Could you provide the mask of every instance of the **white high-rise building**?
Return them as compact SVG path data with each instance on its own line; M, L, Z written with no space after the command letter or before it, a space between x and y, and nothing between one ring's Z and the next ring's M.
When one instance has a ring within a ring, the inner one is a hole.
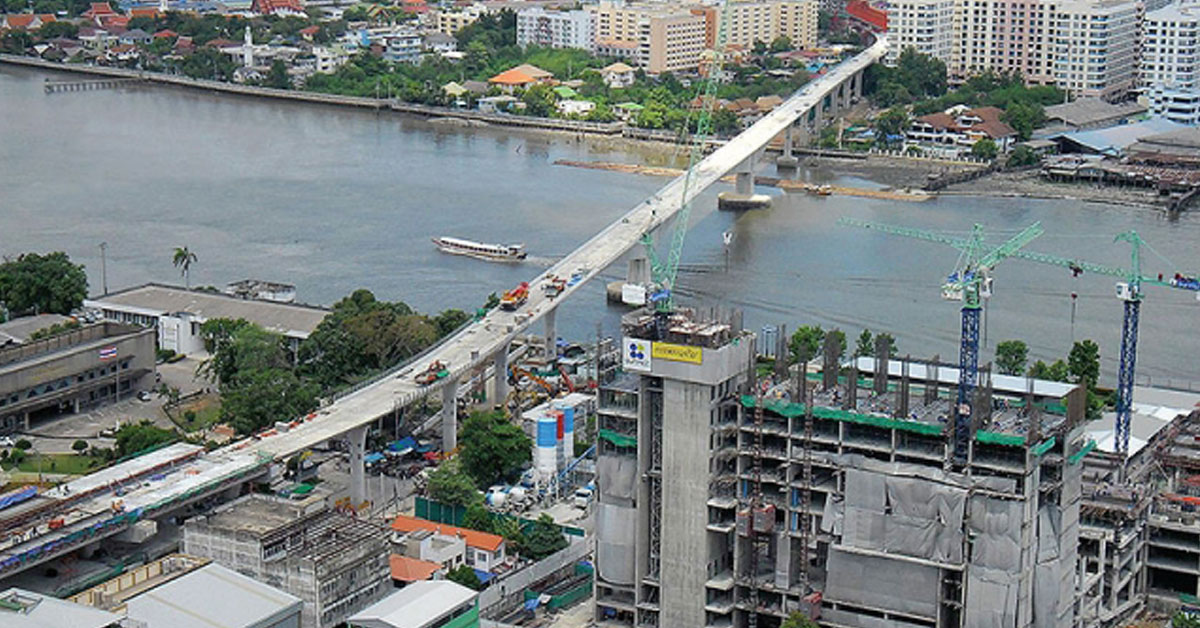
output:
M1194 89L1200 85L1200 5L1176 5L1149 12L1144 16L1140 82L1140 86L1147 89L1158 87L1169 89Z
M955 26L956 0L898 0L890 5L888 12L888 33L891 46L885 61L890 65L895 63L903 51L910 48L950 64L958 37L958 30Z
M1098 96L1112 101L1127 95L1133 87L1137 68L1139 9L1138 0L897 0L889 10L889 37L892 47L885 62L894 64L904 49L911 48L944 61L952 83L987 70L1019 73L1027 84L1054 84L1076 96Z
M585 10L561 11L548 11L540 7L521 9L517 14L517 27L516 44L523 47L533 45L552 48L576 48L593 51L595 38L594 15Z

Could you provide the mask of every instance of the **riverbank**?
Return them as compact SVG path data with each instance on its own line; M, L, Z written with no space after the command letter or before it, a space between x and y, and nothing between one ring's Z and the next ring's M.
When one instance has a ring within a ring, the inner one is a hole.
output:
M771 187L793 192L817 193L818 186L828 195L854 196L861 197L914 202L929 200L935 196L918 189L876 189L844 185L827 185L817 186L809 182L786 178L757 175L754 180L756 185ZM588 161L556 160L555 165L610 171L651 176L674 177L685 173L683 169L610 162ZM726 183L735 183L735 175L728 175L720 179Z
M1166 209L1171 199L1166 196L1161 196L1153 189L1135 187L1107 186L1054 182L1041 178L1037 169L1016 172L997 172L971 181L950 185L938 193L944 196L970 196L1000 198L1018 198L1085 201L1161 210Z

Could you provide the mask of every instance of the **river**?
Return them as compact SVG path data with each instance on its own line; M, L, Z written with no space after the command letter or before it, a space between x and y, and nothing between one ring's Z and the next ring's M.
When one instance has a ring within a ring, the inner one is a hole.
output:
M430 314L449 306L472 310L491 293L530 278L666 183L664 179L553 165L556 159L668 164L671 156L625 143L491 128L459 128L393 115L151 87L46 95L40 85L48 73L0 66L0 255L63 249L88 269L92 294L102 292L100 242L107 242L108 285L113 290L150 281L183 283L170 258L174 247L188 245L197 255L192 285L218 285L248 277L296 283L302 301L329 304L360 286ZM840 215L962 234L979 221L997 241L1038 220L1047 231L1029 249L1114 265L1128 265L1128 245L1111 242L1116 233L1135 228L1155 249L1143 257L1147 273L1200 268L1200 215L1185 215L1174 223L1153 210L1067 201L948 197L924 203L778 193L772 209L738 215L713 211L716 189L698 200L684 253L679 291L686 302L741 307L752 329L770 322L842 327L852 338L863 328L892 331L903 354L957 357L958 307L940 299L939 285L958 259L954 249L836 225ZM999 266L987 317L988 359L997 340L1026 339L1035 358L1063 357L1075 339L1091 338L1100 343L1106 382L1113 383L1122 315L1110 278L1087 275L1073 280L1067 270L1012 259ZM1189 292L1150 288L1142 313L1138 375L1161 385L1199 380L1200 339L1193 335L1200 305ZM597 322L613 334L621 310L604 304L602 282L594 282L561 309L559 334L577 340L594 336ZM437 234L500 242L526 241L532 259L520 265L492 264L438 253L428 240ZM833 177L835 183L872 186L861 178ZM1070 321L1070 292L1079 294L1074 326ZM727 254L720 235L727 230L736 234ZM607 271L608 280L624 276L624 263Z

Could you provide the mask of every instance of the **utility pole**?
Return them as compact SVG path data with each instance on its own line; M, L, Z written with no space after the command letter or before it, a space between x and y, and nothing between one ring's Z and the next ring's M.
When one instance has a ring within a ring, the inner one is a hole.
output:
M106 241L102 241L99 246L102 264L102 279L103 293L106 297L109 293L107 281L106 260L106 251L108 246Z

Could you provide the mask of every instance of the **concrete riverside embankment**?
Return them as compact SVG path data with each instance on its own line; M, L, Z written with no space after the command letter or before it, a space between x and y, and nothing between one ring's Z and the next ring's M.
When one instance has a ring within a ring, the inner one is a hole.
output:
M185 76L79 64L64 64L36 58L5 54L0 54L0 62L48 70L136 80L153 83L241 95L376 110L389 110L431 118L452 118L498 125L535 129L610 136L621 135L626 125L620 122L604 123L522 116L500 113L486 113L477 111L402 102L393 100L339 95L253 86L203 79L194 79Z

